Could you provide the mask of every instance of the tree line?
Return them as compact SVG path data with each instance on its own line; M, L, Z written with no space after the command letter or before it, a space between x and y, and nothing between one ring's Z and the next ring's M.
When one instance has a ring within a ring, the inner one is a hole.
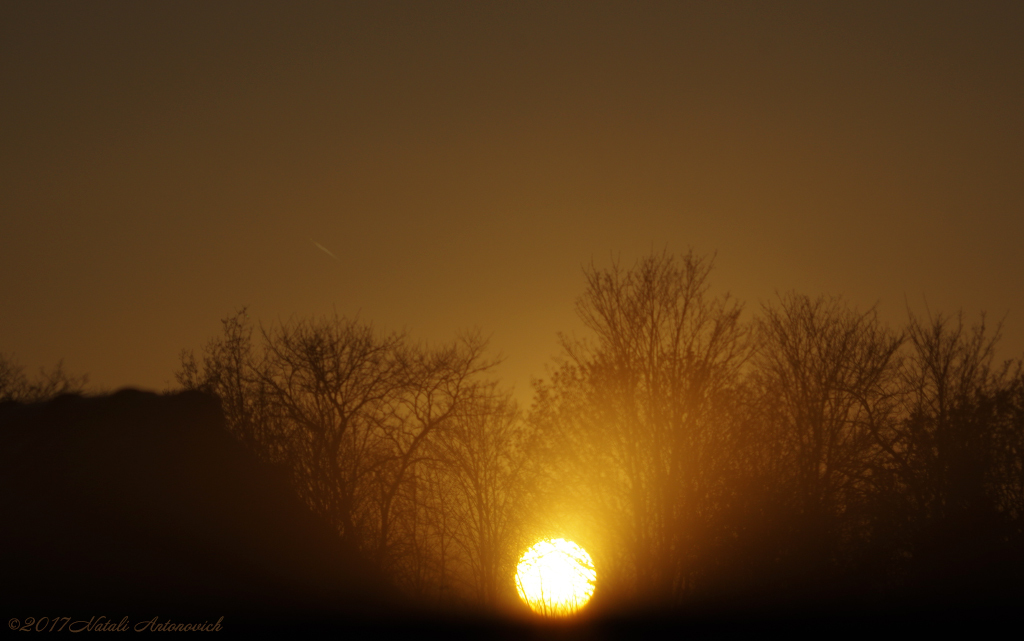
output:
M336 528L340 536L372 558L380 569L417 595L450 602L498 603L516 543L523 537L516 515L528 485L528 431L514 402L486 375L497 362L485 356L485 341L471 334L439 346L416 345L401 333L382 334L357 321L336 317L298 321L256 331L244 311L223 321L223 333L208 344L200 357L185 351L177 378L184 388L208 391L221 397L229 428L260 457L289 468L301 496Z
M632 267L589 268L577 311L590 333L581 339L561 337L562 355L548 380L535 381L535 399L529 411L518 409L492 377L484 341L472 334L441 346L416 345L402 334L381 334L361 322L332 316L254 329L243 312L224 321L223 332L197 356L185 352L178 378L184 387L217 393L234 433L264 458L288 466L304 499L406 589L435 600L496 605L514 600L512 576L517 555L541 536L566 536L593 553L605 602L675 603L715 593L806 594L839 589L867 593L946 585L1021 562L1024 499L1024 380L1020 361L994 362L999 331L957 315L913 316L898 330L881 323L875 310L857 311L839 298L786 293L745 319L742 303L710 292L711 260L692 254L647 256Z
M52 369L41 368L37 374L33 375L26 373L25 368L14 355L0 353L0 402L41 402L62 394L82 393L86 388L89 378L84 375L74 375L65 370L61 360Z
M838 598L871 595L991 596L1024 594L1024 372L1021 359L997 362L998 328L955 315L908 316L901 328L886 326L873 308L862 312L836 297L783 294L749 314L740 302L711 290L712 261L691 253L649 255L632 266L590 267L575 309L588 331L582 338L560 336L561 354L547 379L535 381L532 407L520 409L496 379L485 340L473 333L433 346L338 315L256 327L244 310L223 320L221 332L197 352L184 350L176 377L182 387L218 395L229 430L258 457L286 469L301 498L398 585L429 602L496 608L518 603L512 578L518 555L540 538L569 538L589 550L598 572L596 603L668 605L718 598ZM0 359L0 400L36 400L85 385L58 367L31 380L11 358Z
M1000 335L981 321L970 326L963 315L909 316L902 330L882 324L875 310L857 311L838 298L785 294L764 306L747 322L737 301L710 293L711 262L691 253L681 258L650 256L631 269L588 270L587 288L576 308L591 333L587 340L562 340L565 358L550 380L539 384L532 420L547 436L543 440L552 450L549 480L566 489L564 505L591 525L597 562L626 595L670 604L715 594L752 594L784 599L903 594L944 596L1020 594L1024 554L1024 458L1024 381L1020 359L997 364L994 351Z

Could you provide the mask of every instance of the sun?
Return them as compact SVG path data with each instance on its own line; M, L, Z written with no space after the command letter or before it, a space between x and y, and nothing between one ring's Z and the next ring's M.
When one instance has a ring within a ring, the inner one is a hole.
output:
M575 613L588 602L594 591L596 575L591 556L582 548L574 542L559 538L540 541L525 552L519 561L515 577L519 594L532 610L543 615L566 616Z

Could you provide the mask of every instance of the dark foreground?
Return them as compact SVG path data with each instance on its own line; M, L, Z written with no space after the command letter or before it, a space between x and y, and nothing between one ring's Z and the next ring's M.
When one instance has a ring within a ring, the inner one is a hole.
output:
M865 598L832 598L808 594L721 598L677 608L614 614L590 612L572 621L542 621L525 616L503 618L434 612L405 600L294 496L283 473L256 460L227 433L217 399L195 392L166 396L127 390L105 398L66 396L40 405L0 404L0 510L2 526L0 601L9 629L93 632L213 631L223 634L331 635L344 637L606 639L665 636L695 638L777 635L826 638L929 633L978 634L1008 625L1018 630L1024 599L988 585L948 584Z

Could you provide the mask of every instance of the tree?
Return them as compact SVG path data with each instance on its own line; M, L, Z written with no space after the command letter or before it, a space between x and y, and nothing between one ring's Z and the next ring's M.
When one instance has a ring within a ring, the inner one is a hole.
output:
M531 433L521 420L517 408L508 395L500 393L493 384L480 390L473 402L465 404L445 433L433 444L432 452L445 481L435 487L443 492L432 505L444 512L434 520L446 519L451 525L449 532L466 570L465 582L478 602L493 607L501 601L503 579L511 575L522 538L522 513L531 474Z
M66 372L63 367L63 361L59 361L50 371L42 367L34 379L27 376L23 367L12 355L8 356L0 353L0 401L14 401L30 403L41 402L61 394L83 392L88 380L88 375L75 376Z
M403 365L396 351L403 338L397 335L378 337L370 327L337 317L315 321L303 321L262 331L264 354L257 370L257 379L267 391L271 413L289 447L289 455L302 494L313 503L316 510L337 524L340 534L362 548L374 545L373 477L393 454L387 442L386 415L397 400L406 377Z
M568 502L593 506L605 524L605 577L617 573L646 596L680 596L687 590L712 521L722 459L728 456L730 438L727 421L718 420L729 389L735 385L747 353L746 332L739 320L742 307L727 296L715 297L710 294L711 261L689 253L680 259L667 255L645 257L628 271L615 264L610 270L586 269L587 289L577 303L577 312L597 341L562 339L564 359L549 383L539 383L533 420L546 430L557 461L548 465L560 472L556 484L575 494Z
M1020 392L1021 361L1009 361L997 367L994 356L1000 330L989 331L984 318L969 328L961 312L951 318L940 314L923 321L911 314L908 323L909 349L901 372L905 391L902 419L878 438L890 456L888 471L894 480L894 500L898 501L898 531L893 534L903 552L911 558L911 575L921 581L973 574L976 581L978 571L999 574L1005 570L986 558L994 556L1007 560L1007 550L1021 549L1021 453L1024 449L1024 424Z
M486 345L478 336L469 335L437 349L406 348L400 354L404 375L402 392L384 420L384 433L391 447L390 458L375 470L378 495L379 535L378 551L382 558L387 556L391 545L392 521L394 504L413 467L428 456L427 450L432 442L444 438L447 431L454 429L460 414L469 411L477 401L480 384L478 375L490 369L497 362L485 360L483 356Z
M763 434L774 457L781 465L772 483L788 496L789 554L785 561L789 569L798 573L810 572L814 577L831 570L837 559L837 547L845 539L866 531L859 520L872 488L873 472L881 451L875 435L888 427L898 402L899 349L904 339L881 324L874 309L860 314L835 298L791 294L781 297L777 304L765 306L756 323L756 345L751 382L758 392Z
M476 377L494 364L483 357L485 342L473 334L439 347L411 345L401 333L382 335L363 323L337 316L279 324L255 333L244 310L223 322L223 335L206 345L201 364L191 352L183 352L178 379L186 388L205 389L220 395L231 430L266 457L285 464L292 470L298 491L316 511L333 523L342 537L371 554L383 568L401 564L394 552L409 549L407 542L396 540L408 530L395 524L395 516L413 471L435 434L445 430L475 393Z
M192 350L181 350L181 367L174 375L183 389L204 391L220 398L227 425L236 437L260 457L274 461L282 460L286 455L281 429L271 411L269 391L262 379L259 369L263 356L258 347L253 345L253 328L246 308L242 308L235 315L222 319L222 335L210 340L204 348L201 363Z
M937 518L969 509L969 504L982 500L985 490L985 476L991 465L993 431L978 423L976 411L986 398L994 396L1006 383L1008 368L996 369L993 363L995 346L999 337L998 329L994 335L987 333L984 320L969 330L961 313L952 319L938 315L926 324L911 314L907 329L912 347L903 372L908 393L906 419L893 436L901 447L902 454L897 460L902 463L905 479L918 500Z

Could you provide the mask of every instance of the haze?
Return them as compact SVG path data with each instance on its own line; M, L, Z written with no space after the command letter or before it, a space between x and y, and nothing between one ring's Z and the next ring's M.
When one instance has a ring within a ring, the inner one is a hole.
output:
M805 3L507 3L31 3L5 3L0 10L0 266L0 347L34 370L63 358L69 372L88 373L93 387L170 388L181 348L198 348L220 331L220 320L244 306L263 323L335 312L429 340L449 340L458 330L479 327L506 360L499 373L522 401L557 349L556 332L580 329L572 302L584 291L583 265L629 264L652 251L717 253L712 283L755 308L778 291L838 294L862 309L877 303L883 318L898 324L911 309L984 311L1004 323L1003 356L1019 356L1024 348L1024 309L1021 302L1024 144L1024 6L1012 3Z

